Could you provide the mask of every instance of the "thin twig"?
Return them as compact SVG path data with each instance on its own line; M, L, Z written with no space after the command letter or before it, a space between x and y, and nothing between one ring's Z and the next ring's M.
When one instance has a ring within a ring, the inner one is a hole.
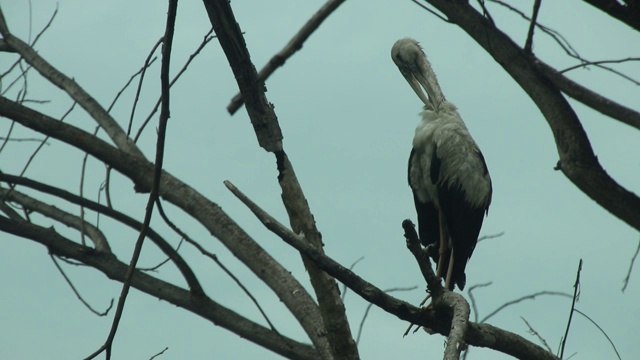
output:
M638 255L640 251L640 240L639 242L635 252L631 259L629 267L629 269L625 278L623 281L624 285L622 289L623 293L626 289L628 285L632 271L635 262Z
M469 288L467 292L471 301L471 305L473 310L474 316L474 322L478 322L479 314L476 301L473 292L476 288L487 287L493 284L491 283L493 282L486 282L488 283L483 283L474 285Z
M165 264L171 260L171 258L167 256L168 257L156 265L152 267L146 268L142 268L138 267L138 270L141 271L154 272ZM179 252L181 246L184 242L184 239L181 239L175 249L175 253Z
M129 79L118 92L107 109L107 112L110 112L113 108L119 99L120 97L133 81L133 80L151 66L157 59L157 57L153 57L149 62L144 64L142 68L132 75Z
M529 329L529 333L537 337L540 341L546 348L551 354L552 352L552 351L545 339L533 328L525 318L521 316L520 318L523 320Z
M595 321L585 314L579 310L578 309L574 309L574 311L583 316L587 319L600 330L600 332L604 335L611 345L617 356L617 358L621 360L621 357L616 347L611 339L608 335Z
M199 250L204 255L212 260L217 265L231 278L250 299L254 304L265 320L273 331L279 334L279 333L259 303L246 286L220 261L216 254L214 254L208 251L171 221L166 214L162 205L162 203L159 198L156 203L158 210L158 212L166 224L184 240Z
M451 21L439 13L438 13L417 0L410 0L422 8L438 18L443 21L448 23L452 23L452 21Z
M328 0L305 24L292 39L288 42L286 46L270 59L258 74L258 82L264 83L275 70L282 66L295 53L302 48L303 44L313 32L317 30L324 20L346 0ZM234 96L227 108L228 112L232 115L243 105L243 99L240 92Z
M99 312L91 307L91 305L86 302L77 290L71 281L67 276L52 254L50 254L50 257L56 267L61 274L76 296L85 306L85 307L98 316L102 317L107 315L112 307L115 299L112 298L108 307L104 312Z
M572 46L566 38L561 34L559 32L541 24L537 23L536 26L540 28L543 32L547 34L570 56L576 58L580 58L580 56L576 50ZM524 19L531 22L531 19L522 11L516 8L511 5L500 0L487 0L500 5L520 15Z
M360 339L363 331L364 325L365 322L368 316L369 312L373 305L372 303L368 303L367 307L360 323L358 333L356 339L356 344L359 344ZM385 293L389 293L397 291L411 291L417 289L417 286L413 286L411 287L400 287L383 290Z
M609 60L591 61L586 61L580 64L579 64L557 71L561 74L574 70L579 68L586 67L593 65L597 65L615 63L620 63L636 61L640 61L640 57L629 57L622 59Z
M341 290L342 296L341 295L343 303L344 302L348 289L346 285L344 284L342 284L342 292ZM353 270L358 263L364 259L364 256L362 256L359 258L354 262L353 262L349 268L351 270Z
M500 306L492 312L485 316L480 322L485 322L494 316L505 308L516 304L526 300L532 300L539 296L548 295L562 296L570 298L572 296L564 292L546 291L541 291L536 293L524 296L514 300L509 301Z
M146 207L143 227L140 232L126 273L116 311L109 335L104 345L98 351L91 355L88 359L92 359L104 350L106 351L106 359L110 360L112 346L124 308L127 296L131 285L131 281L150 223L155 203L158 197L160 186L160 181L164 156L164 150L167 125L170 114L169 97L170 97L169 84L169 78L170 60L177 8L177 0L169 0L169 7L167 15L166 31L162 50L161 81L162 104L158 128L158 137L156 145L156 154L153 181L148 201Z
M210 29L208 33L204 36L203 40L199 46L189 57L181 69L173 79L170 83L171 88L181 76L187 69L190 64L193 60L201 51L215 36L211 36L213 29ZM160 99L158 99L154 107L150 113L144 121L138 130L134 138L134 142L137 142L141 135L144 129L157 111L160 104Z
M127 128L127 135L129 136L131 133L132 126L139 99L147 68L151 65L155 58L151 59L153 55L159 46L164 41L162 36L154 45L148 55L140 71L141 75L139 80L134 99Z
M165 347L162 351L152 356L149 360L152 360L156 358L165 353L168 349L168 347Z
M525 53L530 55L532 54L533 40L534 32L541 3L541 0L535 0L529 28L525 45L524 50Z
M566 342L568 336L573 314L575 308L575 304L579 296L580 280L580 273L582 269L582 263L584 262L580 259L576 276L576 280L574 284L574 291L572 303L568 321L564 336L562 340L559 356L562 360L564 353Z

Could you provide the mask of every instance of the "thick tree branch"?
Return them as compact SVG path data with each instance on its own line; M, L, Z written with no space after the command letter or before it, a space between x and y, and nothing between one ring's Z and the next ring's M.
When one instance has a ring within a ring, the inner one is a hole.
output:
M286 46L270 59L266 65L262 68L258 74L258 82L263 84L275 70L284 65L285 63L293 54L301 49L303 44L313 32L317 30L324 20L345 1L343 0L328 0L305 24L293 38L288 42ZM228 112L232 115L241 107L244 101L241 94L237 93L233 98L227 108Z
M321 359L315 350L310 346L285 337L263 326L253 322L204 296L195 296L189 291L136 270L131 280L131 286L143 292L185 309L248 340L288 358L295 359ZM32 240L45 246L54 255L77 260L102 272L109 278L123 283L128 265L120 261L113 254L101 253L86 248L65 238L50 228L46 228L24 222L18 223L0 216L0 230L18 236Z
M616 0L582 0L614 18L626 24L636 30L640 32L640 4L636 1L628 0L626 5Z
M246 105L246 108L258 139L259 144L267 151L271 152L282 149L282 134L275 114L271 105L266 98L263 83L258 80L255 68L252 62L239 26L235 19L229 1L219 0L202 0L221 46L224 51L237 82L241 93Z
M634 110L624 106L593 91L573 81L555 69L540 60L536 60L535 64L540 71L561 91L567 95L601 113L628 125L640 130L640 113Z
M318 324L322 324L322 319L317 306L303 286L283 267L262 248L217 205L192 188L165 171L160 182L160 195L166 200L184 211L200 223L254 273L259 278L274 291L299 322L317 349L327 348L326 334L318 331ZM136 190L142 192L149 191L153 177L154 165L145 159L125 153L86 132L75 127L58 121L45 115L0 96L0 115L13 120L31 129L62 141L90 154L132 180L135 184ZM325 355L320 349L320 357Z
M505 34L498 29L466 2L459 1L427 0L434 6L464 30L496 60L526 92L538 107L544 116L553 132L559 156L557 167L583 192L614 215L636 229L640 230L640 198L620 185L606 173L595 157L587 136L576 114L555 85L542 73L536 67L536 59L528 55Z
M276 114L266 98L264 84L258 81L255 68L251 61L244 39L228 1L222 0L203 0L210 20L235 76L260 145L266 150L275 154L279 174L278 180L282 190L282 199L289 216L291 225L294 231L305 234L306 240L322 251L322 240L303 192L290 162L282 147L282 136ZM343 303L335 280L315 267L315 265L303 257L303 261L310 277L318 302L328 340L333 356L337 359L359 359L357 347L350 330Z

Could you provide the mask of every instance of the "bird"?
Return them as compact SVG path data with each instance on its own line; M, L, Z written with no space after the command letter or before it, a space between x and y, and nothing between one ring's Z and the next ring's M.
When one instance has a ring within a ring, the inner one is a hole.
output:
M484 218L488 213L493 193L491 178L483 154L464 123L454 104L446 100L424 51L415 39L404 38L395 42L391 51L391 57L408 83L424 104L420 122L416 128L408 164L408 181L413 194L418 221L418 234L429 255L437 265L436 275L441 279L446 270L445 289L454 290L456 284L461 291L466 283L465 268L474 251Z

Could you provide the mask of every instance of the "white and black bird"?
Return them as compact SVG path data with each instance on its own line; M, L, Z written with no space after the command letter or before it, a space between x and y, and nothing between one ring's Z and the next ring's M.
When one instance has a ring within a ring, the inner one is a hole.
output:
M397 41L392 47L391 54L393 60L409 84L424 104L424 110L421 114L422 120L416 129L408 167L408 180L413 193L418 219L418 231L422 244L429 247L431 256L437 264L437 275L441 277L446 270L445 286L453 291L455 283L462 291L466 283L465 267L475 248L484 217L488 210L492 196L492 184L484 158L478 146L470 134L458 112L456 106L445 99L431 66L424 52L415 39L405 38Z

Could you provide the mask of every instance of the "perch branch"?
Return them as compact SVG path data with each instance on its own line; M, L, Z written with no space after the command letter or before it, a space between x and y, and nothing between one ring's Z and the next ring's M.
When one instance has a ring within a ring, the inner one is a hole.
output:
M387 312L396 316L401 319L430 329L447 337L451 329L451 316L443 316L431 310L418 308L406 302L397 299L387 294L326 255L307 242L303 235L298 235L279 222L253 202L232 184L226 180L225 184L234 195L250 209L262 224L288 244L305 255L319 267L349 287L353 292ZM468 323L468 330L466 336L466 342L470 345L490 348L510 355L519 359L532 360L550 359L559 360L556 356L537 345L516 334L503 330L487 324ZM450 300L444 298L443 303Z

